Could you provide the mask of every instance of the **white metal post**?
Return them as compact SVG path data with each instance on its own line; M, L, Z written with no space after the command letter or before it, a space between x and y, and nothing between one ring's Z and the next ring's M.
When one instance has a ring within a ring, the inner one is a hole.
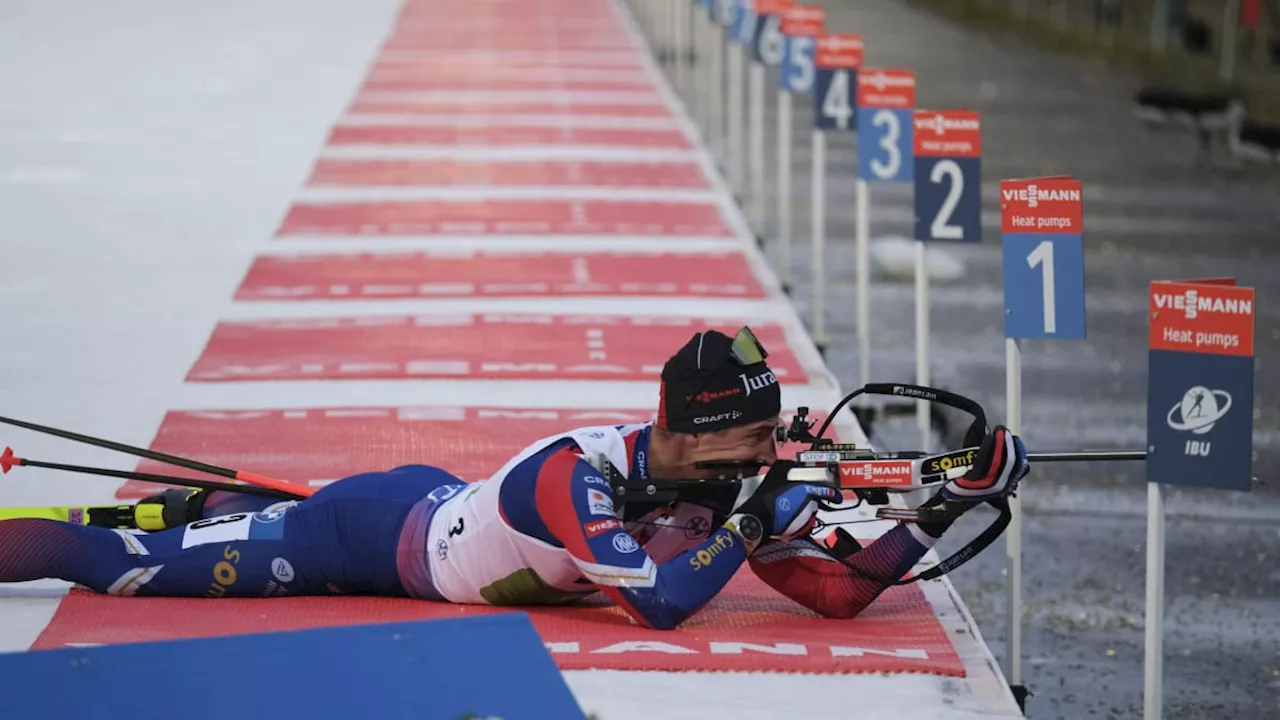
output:
M710 20L708 26L708 84L704 89L710 97L710 110L707 133L708 143L719 165L723 166L724 162L724 94L725 88L723 66L724 34L718 22Z
M744 82L742 46L731 39L731 32L724 32L728 57L728 154L728 165L731 187L740 196L746 192L745 173L745 141Z
M777 258L780 280L785 287L790 287L792 278L791 177L792 168L791 155L792 131L792 101L791 94L783 89L778 92L778 145L777 192L778 254Z
M685 60L688 55L688 44L687 22L689 18L689 8L695 4L685 0L674 0L672 16L675 55L674 60L675 64L673 74L675 88L678 94L688 94L685 85Z
M813 340L820 348L827 343L825 328L825 161L826 137L822 131L816 129L812 130L811 186L811 256L813 328Z
M1020 496L1008 497L1012 519L1005 533L1006 555L1006 589L1008 593L1007 612L1006 676L1009 683L1016 686L1022 684L1021 672L1023 599L1022 594L1022 513ZM1013 434L1021 434L1022 391L1021 386L1022 373L1020 341L1016 338L1006 338L1006 425Z
M859 364L859 387L865 387L870 381L870 332L869 291L869 182L860 178L855 181L855 226L857 329Z
M750 161L751 169L750 218L754 231L762 238L765 234L767 213L765 203L765 186L766 164L764 144L764 93L765 69L762 63L752 61L749 72L749 111Z
M1165 519L1164 503L1161 484L1148 481L1145 630L1144 669L1144 720L1161 720L1163 691L1162 675L1163 655Z
M927 247L924 241L917 240L915 251L916 355L916 384L926 386L930 384L929 361L929 305L927 263ZM927 401L918 399L916 403L917 423L921 432L922 448L926 450L930 448L930 426L929 405Z

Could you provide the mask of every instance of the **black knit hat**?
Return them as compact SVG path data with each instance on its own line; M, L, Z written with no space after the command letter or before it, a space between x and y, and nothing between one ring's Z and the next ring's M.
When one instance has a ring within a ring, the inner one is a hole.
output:
M675 432L698 433L744 425L776 417L780 411L780 387L776 376L764 361L768 354L748 327L742 327L733 338L714 330L698 333L665 363L661 377L658 426Z

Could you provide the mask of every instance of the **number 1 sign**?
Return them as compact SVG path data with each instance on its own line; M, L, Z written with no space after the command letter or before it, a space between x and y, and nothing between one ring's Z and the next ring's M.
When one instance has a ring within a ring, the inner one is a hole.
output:
M1067 177L1003 180L1000 187L1005 307L1005 335L1009 338L1038 338L1083 339L1086 333L1082 230L1083 206L1081 182Z
M965 110L916 110L913 115L914 151L915 239L925 241L948 241L981 242L981 133L978 113Z

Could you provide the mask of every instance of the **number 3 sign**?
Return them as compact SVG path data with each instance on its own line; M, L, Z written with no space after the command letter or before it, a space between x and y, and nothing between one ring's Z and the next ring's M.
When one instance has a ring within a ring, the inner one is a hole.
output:
M914 153L915 239L925 241L948 241L981 242L981 133L978 113L964 110L916 110L913 115Z
M898 69L861 69L858 75L857 115L858 138L858 177L868 181L891 182L912 182L914 174L912 118L916 100L916 79L913 71Z

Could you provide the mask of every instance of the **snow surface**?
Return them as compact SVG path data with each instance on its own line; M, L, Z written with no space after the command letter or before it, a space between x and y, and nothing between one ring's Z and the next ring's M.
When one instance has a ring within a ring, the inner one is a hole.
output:
M270 237L304 182L331 126L341 117L393 21L397 0L174 3L157 0L8 0L0 9L0 247L6 272L0 290L0 414L146 446L168 408L227 405L394 401L391 386L378 382L228 384L216 388L185 386L182 380L219 318L246 312L230 300L255 252L306 247L307 240L271 242ZM970 677L655 673L577 671L564 674L584 708L610 720L652 717L659 697L664 718L981 717L1018 714L997 667L948 582L926 587L944 625L965 631L954 635ZM20 470L0 479L0 502L6 505L110 504L115 485L102 479ZM49 620L67 586L59 581L9 585L0 590L0 651L25 650ZM31 458L119 467L119 455L5 426L0 442ZM494 397L534 405L567 395L512 396L513 383L448 383L467 387L479 399ZM752 244L750 259L772 285L770 312L803 336L803 329ZM641 393L621 389L599 395L639 405ZM806 364L820 361L805 338ZM429 397L432 383L415 384L422 399ZM395 243L400 248L428 247L411 239ZM785 396L820 406L820 398ZM665 101L679 104L663 84Z

